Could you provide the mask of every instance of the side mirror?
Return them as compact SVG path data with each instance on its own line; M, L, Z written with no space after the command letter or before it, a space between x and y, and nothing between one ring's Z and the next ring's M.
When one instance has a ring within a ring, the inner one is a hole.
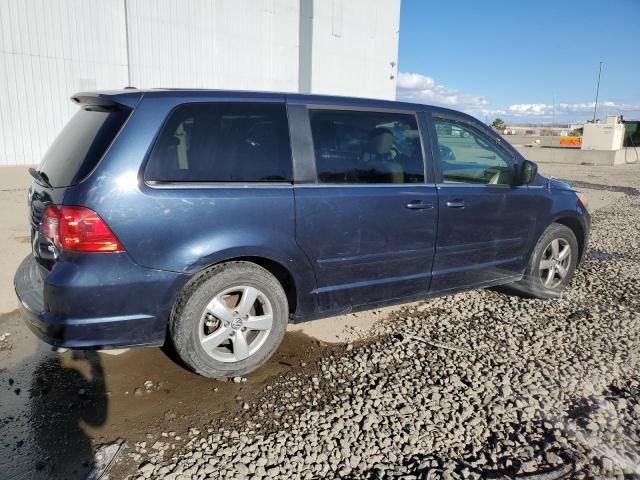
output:
M524 160L520 166L519 170L518 179L517 185L528 185L532 183L536 179L538 171L538 167L536 163L528 160Z

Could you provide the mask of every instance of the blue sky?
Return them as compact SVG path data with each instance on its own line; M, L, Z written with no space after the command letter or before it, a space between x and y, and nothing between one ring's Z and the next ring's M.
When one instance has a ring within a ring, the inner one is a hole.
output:
M466 111L484 120L486 114L491 120L497 116L515 122L552 122L554 110L556 122L581 121L592 118L598 66L600 61L604 61L597 116L603 119L606 114L621 114L630 119L640 119L640 0L580 0L575 2L499 0L478 1L468 0L446 1L402 0L398 70L398 98L445 106Z

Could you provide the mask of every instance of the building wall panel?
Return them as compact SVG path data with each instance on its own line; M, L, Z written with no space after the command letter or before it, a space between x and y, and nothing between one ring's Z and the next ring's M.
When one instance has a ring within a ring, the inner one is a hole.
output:
M0 4L0 120L0 165L36 164L77 107L69 101L70 94L80 90L110 88L120 88L126 84L126 50L123 0L3 0Z
M298 30L299 0L221 0L214 2L207 0L194 0L187 2L176 0L128 0L131 82L138 88L159 87L181 87L292 91L298 91Z
M313 2L313 32L312 89L314 93L347 95L372 98L395 99L399 29L400 1L396 0L326 0Z
M0 165L36 164L77 107L68 98L75 92L84 90L117 89L129 85L141 88L180 87L306 92L394 99L400 0L203 0L0 0Z

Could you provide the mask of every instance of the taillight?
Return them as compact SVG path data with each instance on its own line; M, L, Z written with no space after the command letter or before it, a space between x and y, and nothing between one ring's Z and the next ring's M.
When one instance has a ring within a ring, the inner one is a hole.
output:
M88 208L77 206L64 206L50 205L45 209L42 219L42 233L51 240L59 249L76 252L123 252L124 248L104 221L95 212Z
M57 241L60 216L60 208L54 205L51 205L45 209L43 214L41 226L41 230L44 235L50 239L55 243L56 239Z

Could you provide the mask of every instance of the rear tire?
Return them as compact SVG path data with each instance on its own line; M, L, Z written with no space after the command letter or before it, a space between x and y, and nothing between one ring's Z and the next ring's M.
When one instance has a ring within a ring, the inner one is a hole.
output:
M516 289L534 297L545 299L558 297L567 287L573 278L579 255L579 249L577 240L572 230L564 225L553 223L547 228L539 239L532 253L526 270L523 279L512 285Z
M211 378L243 376L257 369L267 361L279 346L285 334L289 312L286 294L278 280L267 270L251 262L235 261L213 266L197 275L185 288L175 306L171 317L169 332L176 351L185 364L198 374Z

